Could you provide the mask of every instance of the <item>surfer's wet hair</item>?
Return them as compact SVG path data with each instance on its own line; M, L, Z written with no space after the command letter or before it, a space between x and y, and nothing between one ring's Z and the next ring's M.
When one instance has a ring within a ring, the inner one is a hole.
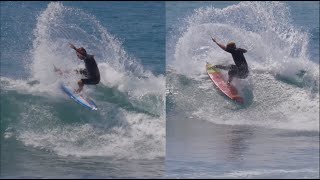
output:
M228 43L226 47L228 49L235 49L236 47L236 46L235 42L232 41Z
M81 47L76 50L79 54L80 54L84 56L88 55L87 54L86 50L82 47Z

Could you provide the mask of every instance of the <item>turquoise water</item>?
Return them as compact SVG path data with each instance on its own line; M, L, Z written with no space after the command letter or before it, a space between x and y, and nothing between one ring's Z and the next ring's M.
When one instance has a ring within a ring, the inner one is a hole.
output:
M165 70L165 16L165 2L5 2L1 2L1 164L1 178L132 178L163 177L164 173L165 143L165 116L164 112ZM84 46L89 54L94 54L101 74L101 82L96 86L85 86L84 93L92 98L98 106L99 111L89 111L68 98L59 88L60 79L71 82L75 88L79 77L73 74L60 77L53 72L53 65L65 70L73 69L85 66L77 58L73 50L67 45L70 41L77 47Z
M166 71L167 94L166 103L166 176L172 178L319 178L319 2L187 2L167 2L166 7ZM245 98L245 105L239 105L230 101L215 89L205 70L206 61L215 64L226 64L233 63L230 54L226 53L211 41L211 37L215 37L219 43L225 44L229 41L235 41L237 46L249 50L245 55L250 69L250 76L244 80L235 79L233 83L239 90L241 95Z

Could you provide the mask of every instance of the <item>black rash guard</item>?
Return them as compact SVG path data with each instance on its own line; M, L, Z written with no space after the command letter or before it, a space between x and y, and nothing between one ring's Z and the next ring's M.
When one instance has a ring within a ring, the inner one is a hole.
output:
M242 76L246 76L249 72L247 63L245 58L243 54L247 52L245 49L240 48L230 49L232 48L227 48L226 51L232 54L232 56L238 70L239 75Z
M83 74L89 78L87 79L82 79L82 82L85 84L98 84L100 81L100 73L96 62L93 56L94 55L87 55L87 56L84 60L86 69L84 70L80 70L80 73Z

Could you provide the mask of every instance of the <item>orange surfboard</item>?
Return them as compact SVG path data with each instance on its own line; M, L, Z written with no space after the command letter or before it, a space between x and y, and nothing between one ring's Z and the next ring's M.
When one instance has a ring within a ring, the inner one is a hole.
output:
M221 92L231 99L239 103L244 103L244 101L242 97L239 94L236 88L230 84L227 84L227 82L225 82L221 73L219 69L214 67L212 64L207 63L206 66L206 70L210 78L217 87Z

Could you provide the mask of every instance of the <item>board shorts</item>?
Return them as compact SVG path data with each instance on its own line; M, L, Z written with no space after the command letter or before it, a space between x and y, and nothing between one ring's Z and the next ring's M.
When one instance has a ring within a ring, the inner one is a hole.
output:
M85 84L93 84L91 85L98 84L100 81L100 77L90 77L86 79L81 79L82 83ZM78 71L77 72L85 76L86 77L88 77L88 71L87 73L86 69L81 69Z
M235 65L230 65L228 73L229 76L236 77L242 79L248 78L247 77L249 73L249 71L245 69L241 69L239 68Z
M81 79L82 83L85 84L98 84L100 82L100 78L91 78L89 79Z

